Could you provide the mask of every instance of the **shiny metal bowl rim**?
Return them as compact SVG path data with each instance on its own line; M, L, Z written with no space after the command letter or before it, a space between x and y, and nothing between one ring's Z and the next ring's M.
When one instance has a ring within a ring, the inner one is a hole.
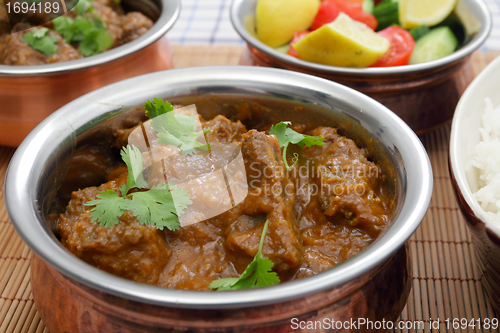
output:
M150 304L184 308L209 309L241 308L272 304L302 297L341 285L383 263L403 245L420 224L428 208L432 191L432 171L429 159L421 142L411 129L389 109L370 98L354 90L333 82L308 75L279 69L238 66L215 66L171 70L149 74L122 81L99 89L75 100L52 114L33 130L17 149L8 168L5 185L5 200L8 213L15 228L25 242L42 259L62 273L89 287L124 298ZM149 98L165 95L167 91L174 95L181 95L193 87L197 91L220 91L220 87L240 87L252 94L256 91L285 91L293 96L301 93L305 96L317 96L348 104L349 110L345 112L360 120L362 125L375 124L377 137L388 149L401 155L404 166L397 165L406 185L400 212L389 229L367 248L353 258L317 275L267 288L229 292L206 292L169 289L138 283L115 276L100 270L79 259L64 248L46 226L39 212L37 197L44 168L57 149L75 137L75 130L90 127L120 110L122 105L136 105Z
M150 45L162 37L173 25L180 14L181 0L160 0L162 5L160 17L148 31L138 38L130 42L94 56L63 62L49 64L28 66L4 65L0 65L0 76L29 76L49 74L56 74L88 68L104 64L123 57L138 51Z
M455 63L468 56L482 45L488 37L492 28L492 16L483 0L464 0L469 4L477 5L480 15L479 20L482 26L480 30L473 39L463 47L450 55L440 59L420 64L391 67L365 68L354 68L325 65L306 61L281 53L263 43L249 33L246 29L239 15L242 5L249 1L257 1L255 0L233 0L230 10L230 18L233 26L240 36L249 44L261 52L271 57L302 70L307 71L313 71L331 74L338 74L355 76L358 75L402 75L412 73L427 71Z

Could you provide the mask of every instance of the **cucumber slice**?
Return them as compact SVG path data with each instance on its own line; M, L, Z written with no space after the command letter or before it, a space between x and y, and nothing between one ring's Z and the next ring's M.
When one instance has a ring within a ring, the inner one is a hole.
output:
M285 44L285 45L279 47L275 47L274 49L279 52L282 53L287 54L287 53L289 50L290 46L289 44Z
M437 25L435 27L447 26L451 29L458 41L460 46L464 43L466 36L466 32L465 28L463 24L459 18L455 13L451 13L447 18Z
M457 39L449 27L441 27L430 30L430 32L419 39L416 43L409 64L417 64L439 59L452 54L455 50L458 44Z
M377 31L381 30L394 24L399 24L399 0L387 0L379 3L373 10L373 14L378 22Z
M362 10L366 12L372 14L374 9L374 0L364 0L362 4Z

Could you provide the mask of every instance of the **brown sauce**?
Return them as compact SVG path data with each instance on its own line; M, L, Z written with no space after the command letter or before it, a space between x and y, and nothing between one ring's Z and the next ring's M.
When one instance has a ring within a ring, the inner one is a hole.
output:
M374 241L389 225L395 199L388 188L386 178L379 165L370 161L368 149L357 147L354 141L338 134L336 128L320 127L312 129L306 124L293 123L296 131L324 138L325 145L307 148L293 147L288 150L299 155L299 161L293 169L287 172L281 157L281 151L276 138L263 131L249 130L239 121L232 121L221 115L207 121L202 120L203 129L210 129L207 139L210 143L231 142L241 147L248 185L248 195L241 203L221 214L204 221L183 227L179 231L157 230L154 225L142 226L129 211L122 216L118 225L106 229L90 219L90 208L83 203L95 199L98 193L107 189L117 190L126 181L127 169L122 165L109 169L109 161L104 161L100 170L107 170L107 182L97 187L90 187L72 192L70 201L64 213L60 215L57 230L65 247L79 258L96 267L116 275L139 282L170 288L198 290L208 290L210 282L219 278L239 276L256 254L264 222L269 219L269 227L265 240L263 254L272 261L282 282L293 280L319 273L352 257ZM183 156L177 161L184 171L199 170L199 160L192 156ZM122 129L115 132L116 148L126 144L130 129ZM216 189L211 193L203 193L198 200L216 201ZM272 124L260 124L259 129L268 128ZM161 172L170 172L168 168Z

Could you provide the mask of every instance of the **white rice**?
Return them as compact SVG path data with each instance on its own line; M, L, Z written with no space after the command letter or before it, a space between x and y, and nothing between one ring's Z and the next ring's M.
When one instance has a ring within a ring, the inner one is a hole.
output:
M479 190L473 195L477 200L486 213L488 218L492 221L500 221L500 104L495 109L491 101L488 97L485 101L486 105L485 111L481 118L482 126L479 130L482 140L476 147L477 157L473 159L472 163L479 171Z

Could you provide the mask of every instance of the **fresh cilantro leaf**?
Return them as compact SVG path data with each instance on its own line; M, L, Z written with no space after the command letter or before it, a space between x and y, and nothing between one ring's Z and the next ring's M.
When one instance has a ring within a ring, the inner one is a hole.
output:
M124 198L119 196L116 191L109 189L107 191L103 191L98 194L97 199L85 203L85 206L96 206L91 209L90 218L91 216L92 221L98 221L101 226L107 227L111 227L119 223L119 217L127 210L128 200Z
M84 56L89 56L101 53L113 45L113 40L106 31L105 27L104 29L99 30L95 30L85 35L83 40L81 44L80 44L78 48Z
M74 34L72 30L73 20L72 18L65 16L61 16L54 19L53 22L54 29L62 36L64 37L67 42L71 41L73 38L73 34Z
M91 4L93 0L79 0L75 7L74 7L79 15L82 15L89 12L92 12L93 10L92 4Z
M179 221L178 216L182 214L189 204L193 204L187 195L187 191L179 188L171 189L174 186L167 184L167 186L157 186L145 192L136 192L131 194L132 198L129 202L127 209L133 213L141 224L155 224L157 228L161 230L165 227L170 230L175 230L179 229Z
M154 98L154 103L148 100L147 101L144 105L144 107L146 111L146 116L151 119L168 112L173 111L173 107L172 106L168 101L164 101L163 99L159 98Z
M224 290L231 290L230 288L237 283L240 279L241 278L220 278L222 279L215 280L211 282L209 286L211 289Z
M38 29L34 29L28 32L23 36L22 41L26 43L35 49L43 53L47 56L50 56L56 53L58 49L57 42L57 36L48 35L49 29L44 27Z
M305 146L310 147L314 145L324 145L324 138L314 136L304 135L297 132L292 129L287 127L292 123L287 121L285 122L281 122L271 127L269 134L276 136L279 144L279 146L283 148L283 161L287 170L292 169L298 161L298 155L294 154L295 162L290 166L288 165L286 157L287 148L290 143L299 145L301 147Z
M48 32L49 29L44 27L42 28L37 29L32 32L33 33L33 37L37 38L41 38L45 36Z
M199 142L197 139L202 135L209 132L209 130L204 130L197 132L195 132L197 125L197 117L194 115L190 116L181 114L175 114L172 112L168 112L158 117L152 119L151 124L152 128L157 132L158 142L162 144L169 144L180 148L183 154L187 155L195 153L197 149L207 150L209 145Z
M84 56L91 56L102 52L109 48L113 45L113 41L107 32L105 22L97 16L87 15L83 17L80 15L74 19L64 16L59 17L53 20L54 28L60 35L64 37L66 42L71 43L79 43L78 48Z
M127 210L131 211L140 223L144 225L153 224L162 231L165 226L170 230L177 230L179 227L179 216L183 214L185 209L192 204L187 191L180 188L174 188L176 184L171 184L156 186L147 191L137 192L128 194L129 190L133 188L144 188L148 185L143 176L143 159L138 147L128 145L121 150L121 156L127 167L128 172L127 183L120 187L121 197L116 191L112 190L103 191L98 194L96 200L85 203L86 206L95 206L91 211L91 217L92 221L98 221L102 226L109 227L113 226L119 223L119 217Z
M263 257L262 253L265 236L267 232L269 220L266 220L261 237L257 254L239 278L224 278L212 281L209 287L212 289L223 290L236 290L256 288L270 286L280 283L280 279L275 272L272 272L273 262L267 258Z
M134 146L128 145L122 149L121 154L122 159L127 166L128 172L127 183L119 188L123 196L127 195L130 189L135 188L145 188L147 185L143 175L143 161L142 154L138 148Z

